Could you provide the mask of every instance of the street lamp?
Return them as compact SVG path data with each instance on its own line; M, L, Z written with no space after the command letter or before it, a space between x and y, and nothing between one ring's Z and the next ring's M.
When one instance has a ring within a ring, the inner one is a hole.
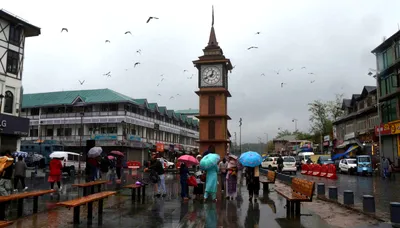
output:
M297 132L297 122L298 120L294 118L293 117L292 122L296 123L295 124L295 132Z
M267 150L266 148L267 151L266 152L268 153L268 140L269 136L268 133L264 133L265 136L266 134L266 144Z
M260 153L262 153L263 152L262 147L262 141L261 137L257 137L259 141L260 145Z
M240 143L239 141L240 147L240 154L242 154L242 150L241 135L241 130L242 122L242 118L240 118L239 121L240 132L239 135L239 139Z
M81 153L79 157L78 155L78 172L80 175L81 171L81 157L83 154L84 153L82 145L82 138L84 130L83 127L83 122L84 112L81 112L80 115L81 119L80 126L80 143Z

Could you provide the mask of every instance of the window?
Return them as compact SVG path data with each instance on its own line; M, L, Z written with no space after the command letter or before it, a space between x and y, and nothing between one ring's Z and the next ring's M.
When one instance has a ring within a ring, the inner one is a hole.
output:
M72 128L65 128L65 136L72 136Z
M386 51L382 53L383 66L382 70L386 69L387 68L389 64L388 63L388 58L387 51Z
M80 126L78 129L78 136L83 136L82 128Z
M17 52L10 50L8 50L7 57L7 71L8 73L17 74L18 70L19 60L19 54Z
M30 129L29 136L32 137L37 137L38 135L38 129Z
M395 57L396 59L400 58L400 42L396 42L395 47Z
M392 100L384 102L382 106L382 122L385 123L393 121L397 119L397 114L396 109L397 103L397 99L392 99Z
M59 136L62 136L63 129L62 128L58 128L56 133L58 137Z
M208 114L215 114L215 96L209 96L208 99Z
M211 139L215 139L215 122L214 120L210 120L208 123L208 138Z
M108 105L106 104L102 104L100 108L101 111L104 112L108 111Z
M46 134L46 136L53 136L53 129L47 129Z
M12 92L8 91L6 91L4 99L5 104L4 105L4 112L7 113L13 113L13 104L14 98Z
M9 42L12 44L19 46L21 41L22 29L22 27L17 25L10 25L9 36Z
M112 111L118 111L118 105L116 104L110 104L109 106L109 110Z

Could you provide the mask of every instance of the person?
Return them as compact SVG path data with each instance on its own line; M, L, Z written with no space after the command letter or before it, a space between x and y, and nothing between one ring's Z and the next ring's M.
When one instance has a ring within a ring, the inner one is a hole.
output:
M306 164L313 164L313 163L310 157L309 157L306 162Z
M164 169L161 163L157 158L157 155L154 151L151 155L151 159L149 167L145 169L145 173L146 172L149 170L151 171L150 175L156 175L158 176L156 184L154 188L154 191L157 192L156 197L160 197L162 193L163 198L164 197L166 196L166 191L165 182Z
M116 162L116 172L118 180L119 181L121 180L121 176L122 164L122 157L120 156L118 156Z
M3 196L7 196L9 195L12 188L11 181L14 169L14 165L12 164L3 170L0 181L0 195ZM10 151L6 151L4 155L5 156L9 158L12 158Z
M227 168L227 173L226 182L227 194L226 198L232 200L236 197L237 191L237 173L238 171L237 166L237 162L235 158L229 157L229 160Z
M101 178L103 180L107 180L108 178L107 179L110 164L109 159L105 156L103 156L100 164Z
M204 201L205 203L210 195L211 195L213 201L216 202L217 202L216 195L217 190L218 174L218 166L214 165L216 166L214 166L207 170L206 179L206 185L204 197Z
M253 196L256 203L257 201L258 193L260 188L259 177L259 167L257 166L255 167L246 167L246 180L247 188L249 192L249 201L252 202L253 198Z
M277 160L277 164L278 172L281 172L283 167L283 159L281 155L280 154Z
M383 174L384 178L390 177L389 176L389 163L388 159L386 159L383 155L382 158L382 162L383 162L382 166L383 170Z
M96 157L90 157L92 158L88 158L88 163L90 167L90 181L96 181L98 178L98 169L99 165L98 158Z
M187 181L189 173L188 167L187 167L185 163L181 163L180 170L180 176L181 192L181 196L183 200L187 201L189 199L188 196L188 185Z
M22 187L24 191L28 189L29 188L25 186L25 181L27 165L26 164L23 160L23 157L19 155L18 160L15 165L14 180L14 192L16 192L17 191L18 183L21 182Z
M54 183L57 182L57 185L60 192L62 189L61 183L62 167L63 169L61 159L57 158L52 158L49 164L49 174L48 181L52 190L54 189Z
M195 173L195 174L197 185L198 186L193 188L193 193L195 196L194 200L201 200L204 193L204 184L201 180L201 176L203 175L203 171L199 170ZM197 161L201 162L202 157L201 155L197 155L196 157Z
M225 181L226 177L227 169L228 164L225 158L223 158L223 159L219 164L220 175L221 181L220 180L221 186L221 190L224 191L225 189Z
M243 174L244 168L242 164L238 161L237 162L237 170L238 170L237 174L237 178L239 186L241 187L243 182Z

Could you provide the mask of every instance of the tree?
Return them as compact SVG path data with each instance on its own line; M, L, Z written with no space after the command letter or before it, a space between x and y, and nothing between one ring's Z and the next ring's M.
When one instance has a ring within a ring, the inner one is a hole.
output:
M309 105L309 109L308 110L311 114L309 119L311 123L311 132L315 134L316 135L320 135L329 134L332 130L332 122L331 117L328 106L329 106L327 101L327 103L325 103L319 100L315 100L314 102L307 104Z
M276 138L280 138L285 136L292 135L292 131L291 133L290 131L286 129L286 130L279 131Z
M344 112L341 108L343 100L344 94L335 94L335 100L327 102L328 108L328 110L333 121L335 121L344 114Z
M272 152L276 149L275 148L274 144L272 140L268 141L266 146L264 150L266 152Z
M299 140L307 140L312 141L314 136L315 135L313 135L309 133L303 132L296 130L298 131L293 132L295 133L292 133L296 135L296 139Z

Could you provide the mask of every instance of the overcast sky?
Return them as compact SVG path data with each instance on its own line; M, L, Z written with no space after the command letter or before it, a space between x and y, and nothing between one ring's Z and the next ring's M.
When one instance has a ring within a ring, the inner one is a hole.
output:
M187 1L121 1L79 1L1 0L1 7L27 20L43 30L40 36L27 39L23 81L25 93L86 89L109 88L135 98L147 98L149 102L156 102L171 109L198 108L198 97L194 92L197 88L197 72L191 62L202 55L208 40L211 22L211 5L215 7L215 28L217 39L225 54L236 66L230 77L229 115L232 119L229 124L229 129L233 136L235 131L239 140L238 119L243 117L242 142L258 142L257 136L266 140L266 132L270 139L276 135L278 128L294 130L293 118L298 119L298 128L305 131L309 129L309 116L307 104L315 99L327 100L333 99L335 93L343 93L349 97L354 93L360 93L364 85L375 85L375 81L367 75L369 68L375 68L375 57L369 52L381 43L383 36L389 37L398 30L400 1L393 0L384 2L371 0L309 1L225 1L219 0ZM146 24L147 16L160 17ZM60 33L62 27L68 28L69 33ZM157 87L163 73L165 80ZM102 76L111 70L112 77ZM246 50L250 46L258 46L258 49ZM140 61L140 66L134 68L133 63ZM125 31L131 31L132 35L125 35ZM141 55L135 52L139 49L143 50ZM81 86L79 80L86 80ZM281 82L287 83L282 89ZM279 76L274 70L280 70ZM290 73L287 68L294 68ZM106 44L105 39L112 42ZM187 78L195 74L191 80Z

